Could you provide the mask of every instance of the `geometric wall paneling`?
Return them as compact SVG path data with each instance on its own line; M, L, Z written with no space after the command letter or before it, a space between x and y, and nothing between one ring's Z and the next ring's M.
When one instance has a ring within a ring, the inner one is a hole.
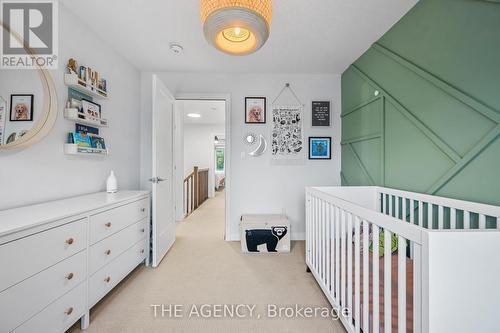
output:
M404 184L405 189L418 192L425 192L449 170L454 165L454 161L441 151L425 134L394 107L391 103L386 102L385 119L385 186L399 188Z
M341 91L342 95L342 114L347 111L359 106L360 101L367 101L374 97L376 89L353 72L348 69L342 74L342 87Z
M430 73L403 58L379 44L375 44L342 75L342 179L344 185L379 185L500 205L500 112L484 104ZM377 96L371 95L376 89L381 93Z
M342 118L342 142L357 140L376 135L380 135L381 131L381 124L380 120L382 115L383 107L383 102L381 98L377 98L361 106L351 110L347 113L341 116Z

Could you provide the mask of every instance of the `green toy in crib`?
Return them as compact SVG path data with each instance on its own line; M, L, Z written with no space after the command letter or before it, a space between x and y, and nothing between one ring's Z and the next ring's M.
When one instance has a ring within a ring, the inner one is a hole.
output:
M384 255L384 240L385 234L386 233L382 232L379 235L379 257L383 257ZM396 235L392 233L391 242L391 253L393 253L397 251L398 247L398 239ZM369 248L370 252L373 252L373 240L371 240Z

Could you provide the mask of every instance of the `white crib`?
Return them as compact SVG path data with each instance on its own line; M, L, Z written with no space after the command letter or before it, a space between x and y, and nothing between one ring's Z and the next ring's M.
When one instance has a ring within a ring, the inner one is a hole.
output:
M500 332L500 207L379 187L311 187L306 189L306 263L333 307L345 312L340 318L348 332L407 332L423 333L491 332ZM379 257L379 246L369 246L378 243L383 236L383 256ZM398 249L392 253L394 235Z

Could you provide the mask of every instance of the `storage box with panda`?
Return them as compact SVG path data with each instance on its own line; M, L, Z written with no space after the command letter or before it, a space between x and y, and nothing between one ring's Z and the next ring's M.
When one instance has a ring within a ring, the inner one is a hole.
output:
M290 225L289 221L285 215L277 214L250 214L246 215L242 215L240 225L241 243L242 251L246 253L286 253L290 252Z

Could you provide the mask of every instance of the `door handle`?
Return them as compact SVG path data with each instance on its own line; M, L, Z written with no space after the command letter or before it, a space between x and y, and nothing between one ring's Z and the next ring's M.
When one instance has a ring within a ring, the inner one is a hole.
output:
M157 183L168 180L166 179L165 179L157 177L155 177L148 179L148 180L153 183Z

